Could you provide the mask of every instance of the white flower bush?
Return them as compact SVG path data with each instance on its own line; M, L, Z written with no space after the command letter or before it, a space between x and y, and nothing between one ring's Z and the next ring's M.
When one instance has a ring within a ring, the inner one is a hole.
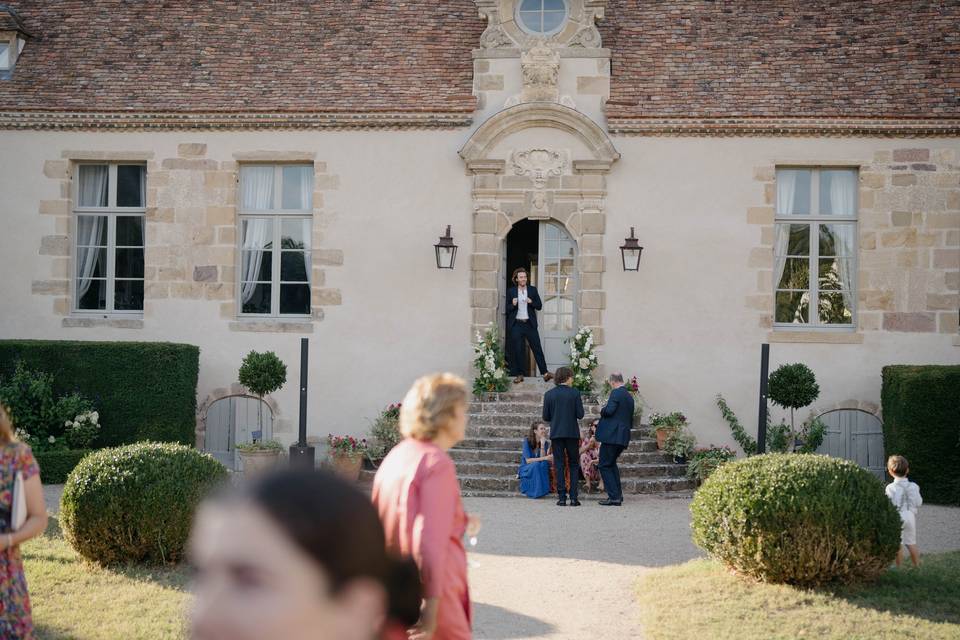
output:
M508 382L503 353L499 343L496 327L490 326L482 336L478 331L475 336L476 340L473 346L475 355L474 366L477 371L474 381L473 390L476 395L488 392L501 392L506 390Z
M597 354L593 351L594 341L592 330L586 327L581 327L573 338L569 340L570 344L570 362L574 374L573 381L573 386L585 393L592 393L594 386L592 373L598 366Z
M95 411L83 413L75 417L72 421L68 420L65 424L65 438L70 447L74 449L85 449L90 447L100 431L99 418L99 413Z

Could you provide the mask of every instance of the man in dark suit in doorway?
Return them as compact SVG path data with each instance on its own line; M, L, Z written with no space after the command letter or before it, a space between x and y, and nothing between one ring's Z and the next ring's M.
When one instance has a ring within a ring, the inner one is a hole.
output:
M557 369L554 388L546 392L543 401L542 419L550 425L550 435L558 495L558 506L567 506L567 492L564 459L568 462L569 470L571 506L581 506L578 497L578 483L580 474L579 457L579 441L580 437L579 420L583 418L584 412L580 391L572 388L573 372L569 367L561 367Z
M621 506L623 497L620 473L617 463L617 459L629 444L633 425L634 403L633 398L624 386L623 376L619 373L614 373L609 376L609 381L613 389L606 404L601 411L601 417L596 430L596 440L601 443L599 455L599 470L608 495L608 500L601 500L599 504L605 506Z
M549 381L553 376L547 368L538 332L536 311L542 309L542 302L536 288L527 282L528 276L526 270L521 267L514 270L512 278L515 286L508 288L506 295L506 325L509 338L511 374L515 376L514 383L523 382L525 355L523 344L525 339L532 350L538 367L545 381Z

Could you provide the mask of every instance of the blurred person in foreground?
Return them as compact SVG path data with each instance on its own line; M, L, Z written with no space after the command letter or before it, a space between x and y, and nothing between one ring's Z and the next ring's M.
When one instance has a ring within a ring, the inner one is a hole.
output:
M405 439L390 451L375 476L372 497L384 526L388 548L399 555L411 556L419 566L424 595L420 621L411 632L411 638L418 640L461 640L471 638L471 609L467 581L466 556L462 540L465 532L474 537L479 529L479 521L464 512L455 466L447 451L464 439L467 419L468 391L463 380L450 373L425 376L417 380L402 401L399 427Z
M420 594L417 571L412 562L395 559L387 554L382 526L368 498L353 485L331 474L308 471L281 471L236 488L225 488L200 506L191 536L190 555L195 571L191 633L195 640L398 640L406 637L405 629L416 622L419 616Z

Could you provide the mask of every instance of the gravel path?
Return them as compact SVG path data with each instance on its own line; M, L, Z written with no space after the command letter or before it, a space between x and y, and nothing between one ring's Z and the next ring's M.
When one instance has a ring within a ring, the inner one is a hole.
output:
M518 498L465 498L466 510L479 514L484 522L475 551L469 555L480 565L469 569L471 594L474 605L474 627L476 639L544 638L621 640L643 638L634 589L639 575L647 568L681 563L703 554L690 541L689 498L630 497L621 508L601 507L591 500L578 509L557 507L552 499L530 500ZM933 553L960 549L960 508L923 505L918 522L919 542L923 553Z
M524 638L630 640L643 638L636 600L635 584L644 569L680 563L703 555L690 541L689 498L629 497L621 508L600 507L595 501L587 501L579 508L557 507L549 496L538 501L519 498L465 498L466 511L479 514L484 525L469 559L478 564L468 570L474 610L474 637L480 640ZM923 553L960 550L960 508L924 505L918 518L919 542ZM43 487L49 511L58 513L62 484Z

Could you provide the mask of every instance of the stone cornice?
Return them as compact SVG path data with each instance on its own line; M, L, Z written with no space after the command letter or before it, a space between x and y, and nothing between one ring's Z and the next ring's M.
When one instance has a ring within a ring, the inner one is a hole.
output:
M611 134L654 136L782 136L857 137L954 137L960 135L960 119L954 118L879 119L869 118L750 118L746 117L686 118L677 117L625 118L609 117L608 129Z
M256 129L312 129L423 128L456 128L471 125L473 117L471 112L292 112L288 113L232 112L76 112L54 111L0 111L0 129L35 130L85 130L108 129L139 130L233 130Z

